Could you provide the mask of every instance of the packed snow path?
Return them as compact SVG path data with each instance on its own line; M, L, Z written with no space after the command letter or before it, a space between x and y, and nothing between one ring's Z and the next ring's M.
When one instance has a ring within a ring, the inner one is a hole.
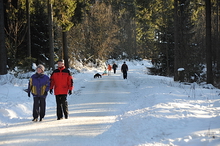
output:
M86 69L80 73L74 75L74 86L75 84L74 94L68 97L70 117L59 121L56 120L56 105L54 95L48 95L46 116L43 122L32 123L31 119L33 99L27 97L27 93L23 91L27 86L28 79L20 79L14 78L9 75L0 79L0 145L7 146L27 146L31 145L54 146L73 146L168 146L220 146L220 90L215 88L211 85L186 84L173 81L173 78L148 75L146 67L150 63L147 61L133 61L127 62L129 67L128 77L127 81L122 79L122 75L118 70L116 75L106 76L95 80L93 76L98 70L93 68ZM123 62L118 62L119 67Z
M126 86L127 85L125 80L122 80L121 76L114 75L112 76L107 76L89 81L87 85L82 87L81 86L82 90L80 94L81 95L74 99L74 95L68 97L69 105L69 119L65 119L57 121L55 115L55 109L48 110L43 122L33 122L29 121L18 123L12 126L6 128L2 128L0 132L0 144L5 145L48 145L71 145L80 146L93 145L93 138L103 133L110 128L115 121L118 114L122 114L124 107L130 99L129 90ZM103 145L104 143L101 138L99 141L100 145Z

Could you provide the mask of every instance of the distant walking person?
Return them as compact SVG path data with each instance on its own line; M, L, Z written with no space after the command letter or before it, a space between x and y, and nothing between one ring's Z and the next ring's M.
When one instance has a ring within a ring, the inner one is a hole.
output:
M127 79L127 75L128 67L126 64L126 62L124 62L124 63L121 67L121 71L123 74L123 78L126 79Z
M114 63L112 67L114 71L114 74L116 74L116 70L118 66Z
M112 68L110 64L108 64L108 69L107 67L108 71L108 75L112 74L111 73Z
M39 115L40 116L40 120L39 121L42 121L43 117L44 119L45 113L46 101L45 101L47 94L47 93L49 90L50 85L50 81L48 76L44 74L45 67L42 65L38 65L36 71L37 72L33 75L31 77L29 81L28 88L28 95L30 98L30 93L32 93L34 101L33 106L33 120L31 121L37 122L38 120Z
M58 63L58 69L55 69L52 74L50 78L51 82L50 87L50 93L52 94L54 88L54 93L56 97L57 109L57 120L59 120L63 119L63 112L66 120L67 118L68 120L68 109L67 94L71 95L72 94L73 86L73 78L71 75L69 70L65 68L63 60L59 60Z

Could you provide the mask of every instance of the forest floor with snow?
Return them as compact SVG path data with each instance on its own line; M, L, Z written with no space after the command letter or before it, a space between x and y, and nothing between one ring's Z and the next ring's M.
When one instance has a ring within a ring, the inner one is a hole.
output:
M27 88L28 78L18 79L11 75L0 76L0 145L9 146L29 146L38 145L47 146L52 145L97 146L220 146L220 90L210 85L186 84L173 81L173 78L160 76L148 75L146 67L151 65L147 59L142 61L133 61L127 62L129 68L128 75L128 79L124 80L120 71L120 67L123 61L115 61L119 66L116 74L111 73L111 76L105 76L94 80L93 75L97 72L102 73L104 70L93 68L84 68L82 73L73 74L74 78L74 91L72 95L68 96L69 110L69 119L60 120L56 120L56 103L54 95L48 95L46 100L47 104L46 115L43 122L32 122L32 115L33 97L29 98L23 90Z

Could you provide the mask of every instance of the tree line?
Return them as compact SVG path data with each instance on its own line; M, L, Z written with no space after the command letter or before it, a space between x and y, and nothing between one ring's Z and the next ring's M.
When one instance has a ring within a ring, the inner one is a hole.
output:
M54 68L54 62L60 58L64 58L67 67L74 67L74 62L78 61L84 64L92 62L98 65L101 61L109 59L142 59L146 58L151 59L154 66L152 73L167 76L174 76L175 81L179 80L178 68L184 68L184 80L190 82L201 80L213 84L218 85L220 78L220 59L217 54L220 54L219 33L219 1L215 0L149 0L145 1L141 0L73 0L45 0L1 0L0 5L0 33L1 61L4 65L0 69L0 74L6 74L8 70L13 70L17 65L29 70L32 62L45 64L48 68Z

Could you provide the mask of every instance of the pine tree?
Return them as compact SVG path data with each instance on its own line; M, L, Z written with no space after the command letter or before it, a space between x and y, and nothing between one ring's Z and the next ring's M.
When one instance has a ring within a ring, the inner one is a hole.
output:
M48 22L49 38L49 55L50 53L49 61L49 65L51 69L52 67L53 71L55 67L54 66L54 37L53 22L53 11L52 6L53 8L52 4L52 0L48 0L47 3L47 5L48 9L47 7L48 13Z
M212 51L211 36L211 1L209 0L205 0L206 10L206 55L207 71L207 83L213 84L213 80L212 67Z
M7 67L6 69L7 63L7 58L5 43L5 39L4 24L4 5L3 0L0 0L0 60L1 64L0 69L0 75L8 74L7 73Z
M54 9L55 15L55 16L57 19L58 24L62 27L62 31L63 37L62 35L63 41L63 53L62 58L64 58L66 68L69 68L68 55L67 38L67 33L74 24L71 20L74 15L74 12L76 7L77 1L75 0L61 0L59 1L55 1L55 6L54 4L55 11Z
M47 67L50 61L48 59L50 55L49 46L49 40L48 21L48 15L46 12L47 7L46 2L42 2L41 0L34 0L32 4L32 8L30 20L31 20L31 36L32 46L31 44L32 52L32 58L36 58L37 59L36 62L38 64L45 64ZM53 53L54 55L54 52Z
M27 25L26 23L27 31L26 37L27 41L27 46L26 44L28 52L27 57L31 59L31 30L30 26L31 28L30 15L30 5L29 0L26 0L26 13ZM28 62L30 63L29 66L31 70L31 68L32 62Z

